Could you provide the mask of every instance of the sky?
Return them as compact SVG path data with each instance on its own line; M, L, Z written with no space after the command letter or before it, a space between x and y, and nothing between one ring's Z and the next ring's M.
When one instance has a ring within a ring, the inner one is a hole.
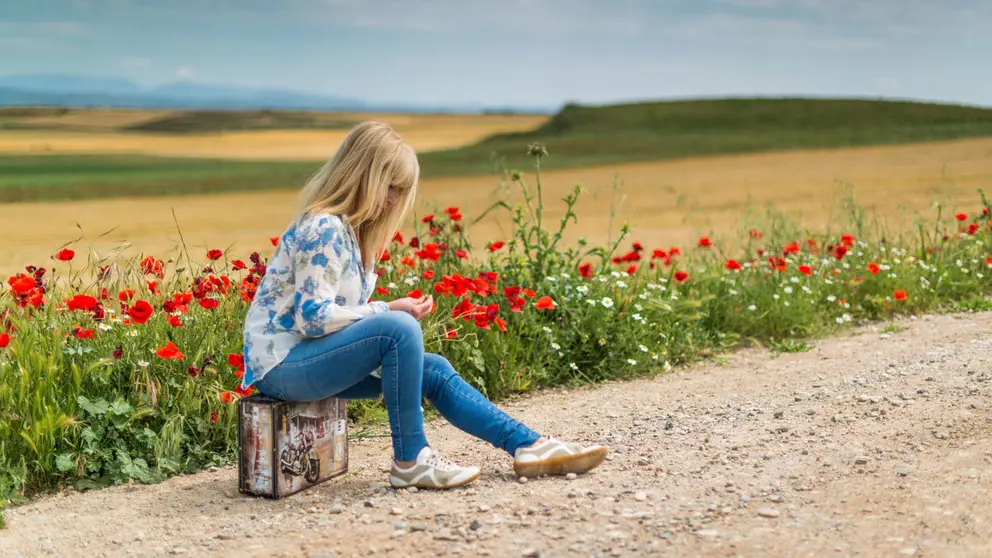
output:
M292 89L387 103L481 103L494 106L558 107L566 101L593 104L652 99L758 95L856 96L930 100L992 106L992 0L25 0L0 0L0 75L28 73L65 73L123 77L148 86L176 80Z

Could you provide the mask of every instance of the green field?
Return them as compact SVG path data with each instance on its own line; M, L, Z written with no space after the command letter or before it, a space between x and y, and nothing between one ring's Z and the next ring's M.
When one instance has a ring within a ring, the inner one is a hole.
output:
M663 160L699 156L819 148L829 148L900 144L992 136L992 109L939 104L884 101L789 99L724 99L720 100L641 103L591 107L574 105L566 106L543 126L530 132L496 135L469 147L424 154L424 165L428 172L451 174L478 174L490 171L494 153L510 168L525 168L528 163L524 146L534 142L554 144L554 156L548 163L560 168Z
M642 103L594 107L568 105L541 127L531 131L495 135L463 148L421 153L423 179L496 173L503 167L527 168L526 145L538 141L554 146L550 163L557 169L665 160L697 156L805 149L900 144L992 136L992 109L951 105L884 101L785 99L728 99L718 100ZM321 162L256 162L139 156L30 155L0 157L0 202L195 193L288 188L297 188ZM137 129L179 133L215 128L258 129L280 125L306 127L344 125L333 120L310 121L296 113L211 113L183 113L141 124Z

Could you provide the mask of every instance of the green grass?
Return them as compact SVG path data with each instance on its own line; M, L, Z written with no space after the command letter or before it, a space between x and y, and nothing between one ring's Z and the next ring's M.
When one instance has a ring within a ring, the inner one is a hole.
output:
M245 130L345 129L352 127L356 121L316 112L298 111L276 111L270 110L248 111L196 110L171 113L156 119L122 128L127 131L182 133L194 133Z
M717 100L641 103L595 107L568 105L544 125L532 131L495 135L463 148L420 153L424 179L497 173L504 168L527 168L527 145L537 142L554 144L557 148L549 162L559 169L723 154L893 144L992 136L992 109L939 104L881 101L789 99L728 99ZM322 162L267 162L133 156L101 156L32 155L0 158L0 202L197 193L297 188ZM348 123L331 119L309 121L303 113L255 111L245 112L206 111L177 113L138 127L145 130L172 131L200 131L230 127L245 129L283 125L289 127L343 127Z
M204 159L129 156L39 155L40 156L0 157L0 202L15 202L112 197L133 197L168 194L172 195L287 188L298 188L310 173L315 171L318 165L313 163L285 162L250 162Z
M718 100L638 103L597 107L568 105L540 128L528 132L499 134L464 148L427 153L422 157L427 174L478 174L490 171L494 155L512 169L528 166L526 146L533 142L555 144L554 167L559 168L673 159L698 156L816 148L828 148L909 143L992 136L992 109L939 104L884 101L797 99L724 99Z

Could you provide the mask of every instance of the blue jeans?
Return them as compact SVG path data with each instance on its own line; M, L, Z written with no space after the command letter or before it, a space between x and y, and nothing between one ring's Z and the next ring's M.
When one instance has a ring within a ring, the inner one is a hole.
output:
M428 445L423 429L422 398L426 397L451 424L468 433L508 452L512 456L517 448L533 444L540 436L499 409L477 390L464 381L444 357L431 353L424 353L423 334L418 321L406 312L388 311L363 318L330 335L305 340L294 347L284 361L264 375L255 385L262 394L280 400L307 402L332 397L347 399L374 399L383 395L390 424L395 461L414 461L421 450ZM381 379L370 374L381 366Z

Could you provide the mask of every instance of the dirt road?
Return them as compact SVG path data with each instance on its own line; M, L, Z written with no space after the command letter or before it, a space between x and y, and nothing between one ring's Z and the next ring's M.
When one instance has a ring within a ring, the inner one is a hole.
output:
M447 457L484 466L484 476L465 489L442 493L385 491L389 450L386 438L352 443L351 474L276 503L238 495L232 467L178 479L154 486L127 486L91 493L51 497L9 512L9 529L0 533L2 556L436 556L631 556L656 553L668 556L992 556L992 314L908 319L904 332L883 333L875 327L821 342L810 352L775 356L757 349L734 354L725 363L696 366L651 380L604 385L593 389L548 392L506 404L513 414L550 435L610 444L613 457L594 472L574 479L533 479L522 485L510 473L510 458L438 421L429 425L429 438Z

